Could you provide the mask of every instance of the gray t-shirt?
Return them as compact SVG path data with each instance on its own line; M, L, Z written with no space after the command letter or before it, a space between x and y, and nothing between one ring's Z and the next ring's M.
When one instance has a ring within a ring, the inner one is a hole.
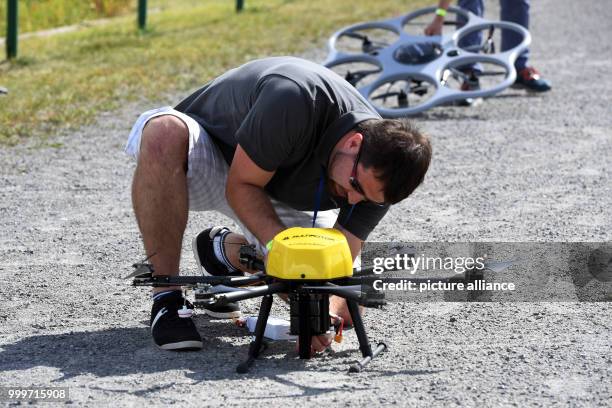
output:
M379 115L351 85L332 71L318 64L294 57L274 57L254 61L229 71L207 84L179 103L175 109L192 117L209 133L230 164L238 143L261 169L277 172L264 188L270 196L298 210L314 210L319 183L326 171L331 152L338 141L358 123L368 119L380 119ZM364 241L388 210L365 202L357 204L349 217L350 206L345 198L333 197L324 187L319 210L340 208L338 223Z

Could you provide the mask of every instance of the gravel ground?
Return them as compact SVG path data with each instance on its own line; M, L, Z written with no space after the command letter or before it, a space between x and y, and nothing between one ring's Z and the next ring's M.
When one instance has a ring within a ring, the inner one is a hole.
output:
M0 283L0 385L69 387L72 405L227 405L248 406L324 404L434 406L464 405L471 406L610 406L612 364L610 303L392 303L384 310L367 311L365 323L372 340L386 339L390 348L363 373L348 376L345 368L358 357L357 341L353 332L329 355L306 361L297 360L293 345L274 343L248 375L236 375L235 364L246 354L249 339L242 330L228 323L197 316L196 323L207 342L202 352L180 354L158 351L152 344L147 324L150 302L146 289L132 289L122 277L130 272L129 264L142 257L142 248L131 208L129 188L134 165L121 151L132 122L142 110L178 99L176 94L166 100L141 102L118 112L101 114L96 125L52 138L51 143L0 149ZM612 241L612 134L612 92L611 65L612 10L600 1L541 0L533 3L532 30L534 41L532 62L553 82L554 91L538 97L510 90L474 108L436 108L415 119L433 138L435 156L427 181L409 200L395 207L370 238L383 241ZM188 241L197 231L211 225L232 222L214 214L192 214L186 236L182 271L194 273ZM488 17L496 17L496 2L489 2ZM306 56L320 61L323 56L319 48ZM256 303L245 303L246 313L256 313ZM283 316L287 311L277 304L272 313Z

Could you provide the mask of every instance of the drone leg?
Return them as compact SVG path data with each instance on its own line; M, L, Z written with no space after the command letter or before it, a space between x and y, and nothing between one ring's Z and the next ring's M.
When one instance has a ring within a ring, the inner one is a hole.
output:
M349 367L349 372L353 373L358 372L359 372L375 357L383 351L386 350L387 346L385 343L381 342L377 346L375 350L373 351L372 356L367 356L365 357L360 361L356 363Z
M370 356L372 355L372 351L365 330L357 302L351 300L347 300L347 304L353 323L354 328L357 335L360 347L363 357Z
M308 294L307 294L303 293L299 300L299 359L310 359L311 355L311 343L312 339L311 328L310 297Z
M267 322L270 312L273 300L272 295L265 295L262 300L255 330L255 339L250 343L247 361L239 364L236 369L238 373L247 373L257 357L258 357L262 347L264 334Z
M353 326L357 335L362 355L364 358L359 362L353 365L349 368L349 372L359 372L377 355L381 352L386 349L387 346L383 343L379 343L373 353L367 337L361 316L359 312L359 307L356 301L347 299L346 302L353 322Z

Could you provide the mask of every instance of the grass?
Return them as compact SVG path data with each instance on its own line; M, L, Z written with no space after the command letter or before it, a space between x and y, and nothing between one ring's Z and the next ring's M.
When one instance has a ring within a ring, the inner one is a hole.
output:
M0 63L0 85L9 88L9 95L0 96L0 144L16 145L27 138L41 138L90 123L103 111L112 111L137 100L162 101L163 96L193 89L230 68L255 58L274 55L297 54L309 48L324 46L323 39L342 26L356 22L402 14L424 5L423 1L380 0L376 2L360 0L330 2L326 0L246 0L244 12L235 14L235 2L226 0L182 0L164 5L160 11L149 15L147 31L142 33L136 29L135 15L114 18L108 24L41 38L29 38L19 43L19 58Z
M20 33L36 31L74 24L87 20L116 16L135 11L137 2L132 0L38 0L20 0L18 8L18 14L19 18L18 25ZM1 0L0 5L0 33L5 34L7 20L6 16L7 8L7 0Z

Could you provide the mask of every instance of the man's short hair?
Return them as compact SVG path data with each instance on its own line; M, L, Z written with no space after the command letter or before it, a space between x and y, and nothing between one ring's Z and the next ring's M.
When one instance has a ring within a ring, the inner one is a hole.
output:
M432 150L429 138L418 130L412 123L404 119L373 119L359 123L354 130L364 135L360 161L365 168L373 168L376 176L384 185L385 202L392 204L397 203L409 196L422 182L430 164Z

